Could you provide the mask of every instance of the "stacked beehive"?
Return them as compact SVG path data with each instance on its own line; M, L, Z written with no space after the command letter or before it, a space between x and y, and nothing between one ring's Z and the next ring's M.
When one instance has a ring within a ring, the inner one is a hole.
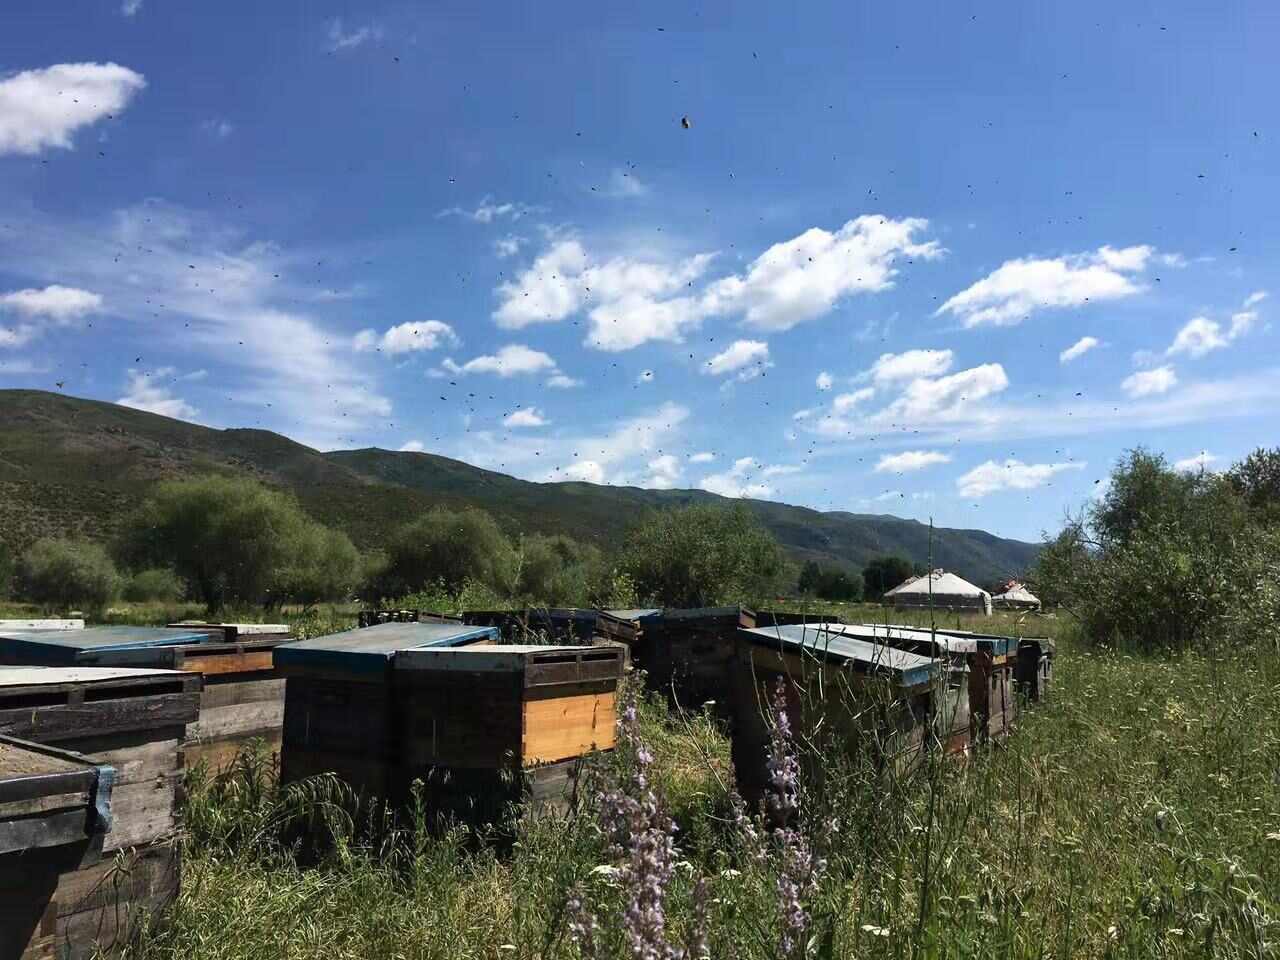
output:
M198 717L201 677L172 671L93 667L0 667L0 734L83 754L95 765L113 770L110 824L92 844L101 851L101 860L70 848L53 857L14 852L9 871L0 870L0 887L8 912L0 912L9 957L86 957L121 943L142 918L154 916L176 896L180 884L178 848L173 841L176 825L176 793L185 728Z

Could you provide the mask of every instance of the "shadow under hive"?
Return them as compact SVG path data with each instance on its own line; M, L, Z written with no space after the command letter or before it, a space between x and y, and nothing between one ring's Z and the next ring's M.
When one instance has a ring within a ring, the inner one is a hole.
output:
M616 689L623 672L623 650L613 646L574 647L477 645L458 649L415 649L396 654L394 665L398 723L401 733L404 784L421 778L435 809L474 819L493 819L510 802L528 798L538 807L564 807L572 802L580 760L593 753L613 748L617 731Z
M27 935L27 943L1 956L80 958L118 946L144 918L153 918L177 896L180 879L179 849L174 839L176 824L176 791L186 726L198 718L201 677L176 672L105 667L1 667L0 672L0 734L79 753L98 771L94 820L85 819L86 839L44 847L40 854L13 852L0 874L0 914L4 919L6 949ZM109 782L109 817L103 815Z
M771 725L770 706L780 681L794 730L820 736L831 748L852 756L864 751L878 763L913 764L936 731L937 693L946 665L938 660L804 624L738 631L732 671L733 697L732 757L740 793L751 803L760 798L769 783L767 763Z
M454 647L494 641L499 637L495 628L436 623L390 622L283 645L274 650L275 667L286 679L285 710L281 755L281 782L288 783L323 773L334 773L365 798L398 799L401 737L392 684L392 662L399 651L428 647Z

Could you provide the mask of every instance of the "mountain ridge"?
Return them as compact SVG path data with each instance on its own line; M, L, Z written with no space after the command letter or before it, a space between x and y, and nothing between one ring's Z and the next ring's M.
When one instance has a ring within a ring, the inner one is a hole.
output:
M374 547L410 515L437 505L483 507L509 532L556 532L606 545L619 542L628 523L645 510L695 503L743 503L767 526L797 561L812 559L858 569L872 556L897 552L920 564L930 559L929 526L890 515L827 511L770 501L732 500L699 489L656 490L572 481L530 482L432 453L390 451L375 447L322 452L270 431L254 428L210 428L110 403L33 390L0 390L0 536L21 548L41 535L80 535L103 541L115 535L154 482L208 472L250 476L293 493L313 517L347 532L362 550ZM975 529L934 528L932 562L982 584L1022 572L1040 547Z

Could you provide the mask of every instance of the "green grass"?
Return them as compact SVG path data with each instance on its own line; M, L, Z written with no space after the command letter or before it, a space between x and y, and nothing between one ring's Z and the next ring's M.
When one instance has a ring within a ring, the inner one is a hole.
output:
M814 954L847 957L1280 957L1280 671L1273 659L1187 657L1159 660L1088 650L1059 621L1043 620L1060 638L1053 699L1024 714L1009 743L964 764L930 764L902 779L851 767L808 802L816 820L824 809L840 809L844 827L828 851L827 875L808 902L815 918ZM562 914L567 892L577 883L605 911L617 908L619 893L596 867L610 863L589 810L567 820L525 820L508 836L359 833L319 864L301 868L280 838L289 808L251 771L229 784L193 788L182 894L166 925L153 931L132 952L145 958L416 958L575 957ZM728 825L724 785L731 775L726 740L707 717L672 718L654 702L641 709L642 727L656 757L654 777L678 823L679 867L669 895L669 918L677 929L689 921L691 878L705 873L711 885L711 956L775 957L777 864L744 862Z

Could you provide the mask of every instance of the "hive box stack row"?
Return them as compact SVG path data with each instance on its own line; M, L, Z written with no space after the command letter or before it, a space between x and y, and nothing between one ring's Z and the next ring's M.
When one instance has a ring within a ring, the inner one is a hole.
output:
M278 648L275 665L288 678L281 773L285 782L332 771L362 795L403 802L415 778L425 782L433 809L482 816L497 813L504 802L525 796L550 803L572 794L576 762L591 751L612 748L616 721L615 690L622 671L622 652L610 647L496 646L500 634L495 626L391 622Z
M175 670L204 677L200 717L188 726L183 746L185 766L205 762L214 773L225 767L250 740L263 739L272 751L278 751L284 710L284 681L274 672L272 649L291 638L286 625L185 623L163 628L129 627L98 627L66 631L8 632L0 635L0 663L54 666L116 666Z
M179 886L178 846L173 842L176 825L176 792L186 728L199 716L201 677L174 671L105 667L0 667L0 735L83 755L97 771L94 815L84 840L45 847L36 842L3 855L0 871L0 939L5 945L4 956L78 958L117 946L143 918L153 916L176 897ZM65 804L69 791L49 805Z

